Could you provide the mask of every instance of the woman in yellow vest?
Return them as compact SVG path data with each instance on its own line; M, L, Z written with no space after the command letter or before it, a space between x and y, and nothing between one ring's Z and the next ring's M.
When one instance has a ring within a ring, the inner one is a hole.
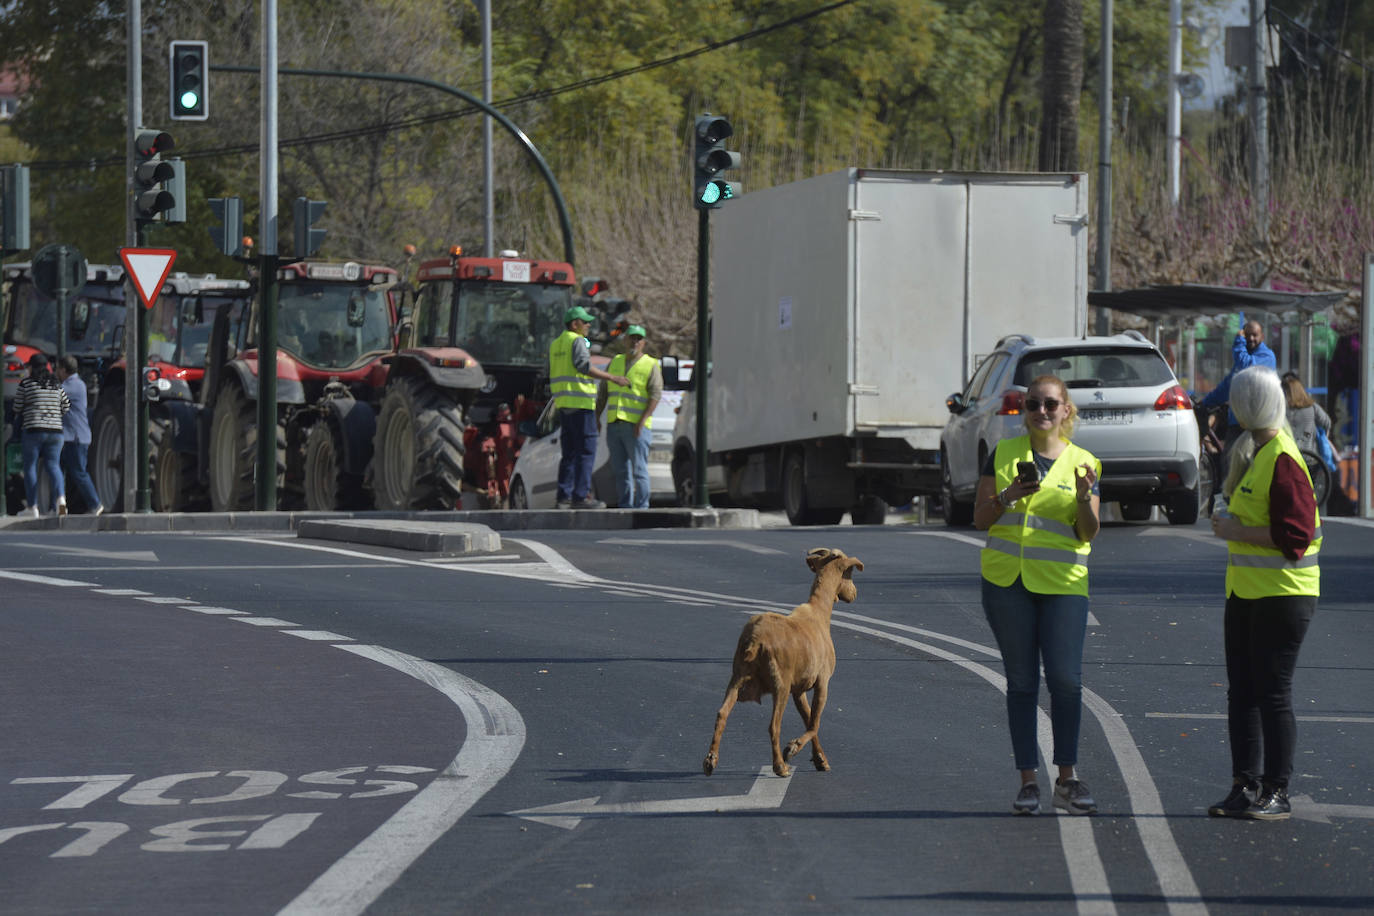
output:
M625 377L630 384L622 386L612 381L599 386L596 410L598 417L605 408L607 420L606 430L608 450L616 482L619 509L648 509L650 500L650 477L648 463L651 440L652 415L662 396L663 385L659 361L645 354L646 332L642 325L630 325L625 332L629 350L612 358L607 371L612 375Z
M1319 591L1318 557L1322 540L1320 521L1306 464L1287 426L1285 394L1274 370L1256 366L1238 373L1231 384L1230 405L1244 431L1232 448L1223 493L1228 503L1212 517L1213 532L1228 543L1224 636L1228 686L1228 724L1233 782L1229 796L1208 808L1210 815L1266 820L1286 819L1291 813L1288 792L1296 741L1296 722L1292 707L1292 682L1300 647L1316 608Z
M1026 435L1000 441L983 469L976 495L974 525L989 534L981 558L983 610L1000 648L1006 680L1006 707L1016 769L1020 771L1021 787L1012 805L1015 814L1039 814L1037 719L1041 660L1050 697L1054 763L1058 768L1053 804L1071 814L1093 814L1097 807L1087 787L1075 774L1081 717L1082 659L1088 609L1087 556L1100 526L1097 484L1102 465L1095 456L1070 442L1077 412L1061 379L1048 374L1032 381L1024 397Z

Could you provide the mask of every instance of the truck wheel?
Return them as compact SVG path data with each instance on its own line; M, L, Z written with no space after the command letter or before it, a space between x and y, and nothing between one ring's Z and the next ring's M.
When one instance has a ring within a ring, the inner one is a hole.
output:
M463 475L463 447L464 418L458 405L442 391L417 378L402 378L389 387L383 399L378 419L372 468L370 474L377 508L389 510L429 509L452 509L460 504Z
M804 457L801 452L791 452L784 463L782 482L784 508L790 523L795 526L812 525L833 525L839 522L844 513L844 509L824 508L814 508L810 506L806 489Z
M101 400L92 423L92 441L88 451L88 471L105 512L118 513L123 511L123 415L121 390L110 389Z
M346 472L342 466L341 453L334 428L329 422L319 421L311 429L305 445L303 485L305 506L309 510L329 511L364 508L367 502L361 476Z
M157 512L179 512L205 509L209 504L204 487L198 482L196 454L175 451L170 425L166 420L150 421L149 430L151 463L150 484L151 509Z
M970 525L973 521L973 504L957 501L954 497L952 489L952 478L950 473L948 456L942 451L941 456L941 485L940 496L942 513L946 526L953 527Z
M859 497L858 502L850 509L852 525L884 525L888 509L886 502L880 497L869 495Z

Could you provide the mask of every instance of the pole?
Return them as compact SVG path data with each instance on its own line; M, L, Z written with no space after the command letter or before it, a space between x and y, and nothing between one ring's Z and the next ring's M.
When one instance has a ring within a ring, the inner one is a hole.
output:
M710 359L709 290L709 250L710 242L709 209L699 209L697 283L697 336L696 359L693 375L696 416L696 465L694 471L695 507L708 508L710 504L707 482L707 394Z
M1171 205L1177 209L1180 197L1181 110L1181 94L1179 84L1182 62L1182 23L1181 0L1170 0L1169 21L1169 83L1167 121L1168 163L1168 188Z
M135 346L137 361L126 374L126 387L133 390L136 400L134 443L136 488L133 510L140 513L151 512L150 498L149 423L149 402L143 391L143 368L147 363L150 329L149 309L143 306L141 299L135 298L131 307L135 310L136 339ZM140 227L139 234L139 248L144 244L143 231ZM129 320L126 308L126 337Z
M277 503L276 482L277 462L277 283L278 239L277 235L278 197L278 119L277 0L262 0L261 106L263 114L260 138L260 234L259 276L261 312L259 326L258 359L257 443L255 493L255 508L260 511L275 510Z
M125 312L123 342L126 372L123 396L123 428L121 488L125 511L133 511L137 501L138 485L137 473L129 470L138 468L137 431L141 387L139 335L130 331L137 326L137 315L129 315L130 309L139 309L139 300L131 279L126 277ZM135 136L143 121L141 99L141 0L129 0L127 23L127 81L128 85L127 104L128 118L126 144L126 239L129 247L141 247L141 233L137 224L134 200L133 170L135 159Z
M1374 475L1374 387L1374 366L1367 349L1363 349L1363 357L1360 361L1360 400L1355 427L1354 445L1358 448L1357 468L1358 516L1367 519L1374 518L1374 493L1371 479ZM1361 324L1361 342L1374 341L1374 254L1366 253L1363 273Z
M1271 289L1267 251L1269 244L1268 219L1269 195L1267 68L1267 0L1252 0L1250 86L1249 98L1252 129L1252 147L1251 151L1253 215L1256 243L1262 259L1254 266L1254 285L1259 288Z
M67 354L67 325L69 304L74 291L67 287L66 281L71 265L69 246L60 245L57 250L57 267L58 285L55 291L56 321L56 360L60 364Z
M1099 80L1099 136L1097 244L1097 268L1096 285L1099 290L1110 292L1112 288L1111 274L1112 210L1111 204L1112 184L1112 117L1113 105L1112 68L1113 0L1102 0L1100 46L1101 70ZM1107 307L1098 307L1096 333L1103 336L1110 334L1110 316Z
M494 181L493 158L493 128L491 115L483 114L484 185L484 255L488 258L494 257ZM483 101L489 107L492 100L491 53L491 0L481 0L483 45L482 60Z

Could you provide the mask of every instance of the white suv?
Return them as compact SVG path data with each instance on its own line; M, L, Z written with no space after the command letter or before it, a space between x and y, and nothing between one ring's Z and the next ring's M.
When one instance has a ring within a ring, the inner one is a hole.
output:
M1119 501L1122 519L1147 520L1153 505L1160 505L1171 524L1193 525L1212 494L1211 462L1199 462L1199 433L1192 402L1158 349L1135 330L1110 337L1037 339L1024 334L1004 337L978 367L965 390L946 399L951 415L941 435L942 505L946 525L970 524L973 498L984 463L1000 439L1024 434L1023 396L1030 382L1040 375L1054 375L1063 380L1079 413L1073 440L1102 460L1101 501Z

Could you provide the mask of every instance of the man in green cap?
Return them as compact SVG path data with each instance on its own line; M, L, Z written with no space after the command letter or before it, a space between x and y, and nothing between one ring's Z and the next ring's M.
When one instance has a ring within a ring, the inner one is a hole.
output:
M594 316L582 306L573 306L564 313L566 331L552 342L549 353L549 376L555 407L559 411L561 431L560 440L561 454L555 507L581 509L604 508L605 504L591 496L591 484L599 429L596 410L597 379L628 386L628 379L608 373L591 365L589 343L585 337Z
M626 331L628 351L615 356L608 367L610 374L627 377L629 385L608 382L600 387L597 400L597 416L605 406L608 423L606 430L608 448L617 487L619 508L649 508L650 482L648 459L652 436L650 431L653 413L662 396L663 384L659 360L645 355L646 331L642 325L630 325Z

